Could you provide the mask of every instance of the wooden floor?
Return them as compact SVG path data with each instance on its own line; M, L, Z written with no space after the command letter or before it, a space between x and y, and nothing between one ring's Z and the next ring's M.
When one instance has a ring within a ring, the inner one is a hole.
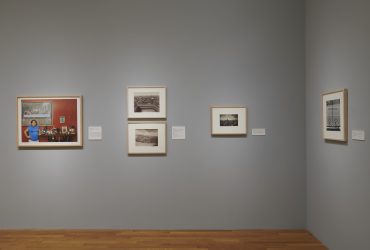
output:
M51 231L27 230L22 231L8 230L0 230L0 250L34 250L38 249L45 250L102 250L106 249L113 250L123 249L131 250L205 250L209 249L222 250L237 250L241 249L252 250L319 250L327 249L307 231L303 230L259 230L225 231L128 231L106 230L55 230Z

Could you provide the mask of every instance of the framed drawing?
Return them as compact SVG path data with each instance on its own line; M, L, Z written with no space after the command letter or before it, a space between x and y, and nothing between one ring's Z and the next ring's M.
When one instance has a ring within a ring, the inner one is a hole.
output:
M166 123L128 123L128 155L136 155L140 154L143 155L162 154L166 154Z
M83 147L82 116L82 96L60 96L58 97L17 97L17 143L18 147Z
M247 135L247 109L244 107L211 107L211 135Z
M139 119L143 118L148 119L166 119L166 87L128 87L127 93L128 107L128 119Z
M327 93L322 94L322 123L323 139L327 140L347 142L348 138L348 89L344 89L339 91Z

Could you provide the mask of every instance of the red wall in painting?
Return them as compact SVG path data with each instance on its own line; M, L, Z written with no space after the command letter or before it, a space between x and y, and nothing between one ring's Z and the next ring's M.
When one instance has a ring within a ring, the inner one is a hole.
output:
M73 126L77 128L77 100L73 99L66 99L64 100L53 100L53 127L59 128L62 126L66 126L70 127ZM60 123L60 116L64 116L65 118L65 123L63 124Z
M67 126L69 129L72 125L73 126L77 129L77 100L75 99L55 99L57 100L41 99L43 100L22 101L25 102L52 102L52 112L53 126L47 126L48 129L53 128L60 128L63 126ZM22 140L23 142L27 142L28 140L25 136L23 132L27 127L28 126L22 126ZM60 119L61 115L65 117L65 123L60 123ZM40 141L47 141L46 137L42 136L41 138L40 136ZM40 126L40 129L44 128L44 126Z

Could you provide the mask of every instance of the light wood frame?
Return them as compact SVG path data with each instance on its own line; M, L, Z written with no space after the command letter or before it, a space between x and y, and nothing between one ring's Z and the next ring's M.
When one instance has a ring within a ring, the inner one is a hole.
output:
M321 97L322 103L322 135L325 140L329 141L348 142L348 90L346 89L335 91L322 93ZM331 131L327 130L327 110L326 101L336 99L342 100L340 102L340 131Z
M17 117L16 121L17 127L16 144L18 148L71 148L69 147L78 148L83 148L83 97L80 95L75 95L73 96L17 96ZM24 132L22 128L22 101L33 100L41 100L39 101L46 100L60 100L63 99L77 99L77 124L76 128L77 136L77 142L24 142L22 139Z
M154 122L156 121L151 122L145 121L147 122L139 121L129 121L127 128L128 134L127 132L127 137L128 155L141 155L145 156L156 155L167 155L167 126L166 122ZM158 149L151 147L140 147L136 146L136 129L158 129Z
M210 111L211 109L211 135L214 136L245 136L247 135L248 127L248 111L246 107L244 106L211 106ZM215 116L221 114L220 112L225 112L226 110L226 113L230 112L230 115L233 110L239 115L244 116L244 118L242 117L238 118L238 126L235 127L237 128L231 128L231 126L229 126L224 128L220 125L220 119Z
M128 86L127 89L127 116L129 120L133 120L134 119L138 120L145 119L159 120L163 120L167 118L167 87L163 86ZM136 112L134 106L134 95L135 91L140 92L142 92L145 96L145 93L158 92L159 98L159 111L157 112Z

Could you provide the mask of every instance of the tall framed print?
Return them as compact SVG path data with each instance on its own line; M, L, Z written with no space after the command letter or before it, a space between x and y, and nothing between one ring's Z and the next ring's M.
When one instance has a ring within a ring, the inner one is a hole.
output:
M17 144L19 148L26 147L83 147L82 114L82 96L51 96L49 97L17 97Z
M162 155L166 154L166 123L128 123L128 155L150 155L157 154Z
M343 90L332 92L322 94L322 124L323 138L326 140L345 142L347 142L348 138L348 89L343 89Z
M166 119L166 87L128 87L127 93L128 107L128 119Z
M211 107L211 135L247 135L247 109L244 107Z

